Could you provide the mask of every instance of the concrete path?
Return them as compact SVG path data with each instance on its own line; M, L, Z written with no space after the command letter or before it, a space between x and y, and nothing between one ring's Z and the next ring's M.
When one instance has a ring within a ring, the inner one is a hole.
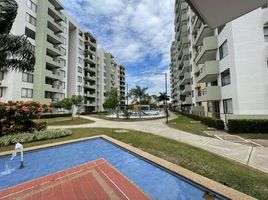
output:
M193 134L178 130L168 127L165 123L165 119L153 120L148 121L130 122L118 122L105 120L91 117L87 116L80 116L82 117L96 122L94 123L80 125L66 126L54 126L49 128L94 128L105 128L126 129L130 129L149 133L174 139L178 141L192 145L206 150L239 162L264 172L268 174L268 147L249 146L244 144L234 143L230 141L221 140L214 138L206 137ZM177 116L171 113L169 118L173 119Z

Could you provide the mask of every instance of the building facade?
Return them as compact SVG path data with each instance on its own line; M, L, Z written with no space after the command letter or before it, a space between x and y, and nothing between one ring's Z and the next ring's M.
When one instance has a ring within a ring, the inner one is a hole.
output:
M171 48L171 63L170 67L171 77L171 86L173 102L173 107L176 109L196 114L216 117L226 120L230 118L268 118L268 69L267 65L268 49L268 33L268 8L259 8L237 19L212 30L197 17L184 0L177 0L175 7L175 39Z
M121 97L121 105L124 106L125 104L125 69L123 65L118 64L113 55L102 48L98 48L97 50L98 66L98 100L99 98L98 105L98 109L100 112L104 111L103 104L105 100L105 93L109 91L113 88L117 88L118 92L118 93Z
M98 111L98 101L102 101L103 95L99 95L98 83L101 82L103 77L98 77L99 72L97 62L97 40L91 33L84 29L71 17L64 11L64 8L58 0L26 0L17 2L19 6L18 10L18 14L12 28L11 33L15 35L26 35L34 47L36 59L36 64L33 73L29 73L10 71L0 72L1 85L0 86L0 101L19 100L23 101L28 100L35 100L45 104L49 104L74 95L81 95L84 97L83 110L87 112Z

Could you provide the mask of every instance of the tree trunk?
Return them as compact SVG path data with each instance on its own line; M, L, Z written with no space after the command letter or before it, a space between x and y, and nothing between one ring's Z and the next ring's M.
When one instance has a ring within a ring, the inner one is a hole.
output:
M116 116L118 120L119 118L119 110L117 106L116 108Z
M72 120L74 120L73 115L73 106L72 104L71 111Z
M141 120L141 101L139 101L139 117Z

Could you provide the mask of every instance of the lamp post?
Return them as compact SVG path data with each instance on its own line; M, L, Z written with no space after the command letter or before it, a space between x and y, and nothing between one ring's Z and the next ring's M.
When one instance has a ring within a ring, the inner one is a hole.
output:
M155 75L165 75L165 91L166 95L165 104L166 120L166 123L168 123L168 115L167 100L167 73L155 73Z

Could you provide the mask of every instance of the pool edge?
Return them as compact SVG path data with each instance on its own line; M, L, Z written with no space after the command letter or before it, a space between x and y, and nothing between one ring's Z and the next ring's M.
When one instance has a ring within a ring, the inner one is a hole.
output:
M212 191L227 198L232 199L241 200L248 199L250 200L255 198L231 188L221 184L215 181L193 172L189 170L177 165L158 157L143 151L139 149L132 146L110 137L105 135L100 135L78 139L42 145L26 148L24 150L25 152L30 151L51 147L72 143L77 142L93 139L102 138L111 142L135 154L162 167L183 177ZM3 152L0 152L0 156L4 156L12 154L13 151L7 151Z

